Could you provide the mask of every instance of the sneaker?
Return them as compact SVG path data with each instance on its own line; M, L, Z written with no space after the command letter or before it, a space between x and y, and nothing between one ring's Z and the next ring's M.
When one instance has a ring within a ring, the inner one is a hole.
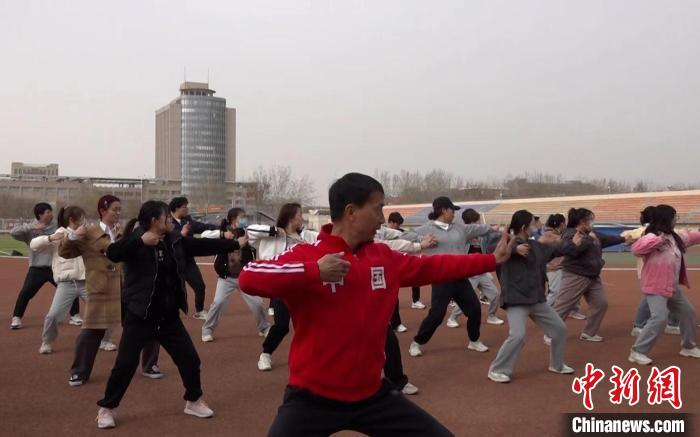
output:
M411 308L414 309L425 309L426 307L425 303L424 305L420 300L415 302L414 301L411 305Z
M201 338L202 340L202 342L213 342L214 340L213 336L210 334L203 334Z
M489 371L488 374L488 379L495 382L500 383L507 383L511 381L511 379L509 376L502 373L495 372Z
M588 317L584 314L578 311L573 311L570 315L571 318L577 320L586 320L587 318Z
M405 325L401 324L396 328L396 332L401 333L403 333L407 331L408 329Z
M481 295L479 298L480 303L483 305L489 305L490 303L488 299L485 295Z
M574 369L569 366L565 364L564 364L561 369L558 370L550 366L548 369L551 372L561 374L572 374L575 372Z
M685 348L681 349L680 354L680 355L685 357L700 358L700 348L696 347L689 349Z
M274 313L274 308L270 307L269 307L268 311L268 315L272 317L273 315L274 317L275 311Z
M405 395L413 395L417 394L419 390L417 387L410 383L405 383L407 384L403 387L402 392Z
M456 319L449 317L446 323L446 325L447 327L452 328L457 328L461 325L459 323Z
M200 320L206 320L208 315L208 312L205 310L201 310L203 311L196 312L193 314L193 318Z
M113 342L109 341L101 341L99 348L100 350L107 351L116 351L118 348Z
M551 346L552 341L551 337L550 337L546 335L543 336L543 340L546 346Z
M487 320L487 324L496 325L500 325L504 324L504 321L496 316L488 316Z
M474 342L470 341L468 345L468 350L473 350L479 352L486 352L490 349L485 345L479 340L479 341Z
M414 341L410 344L409 351L409 355L413 357L423 356L422 355L422 351L420 346L421 345Z
M631 335L632 337L636 337L641 333L642 329L643 328L637 327L633 327L632 332L631 330Z
M11 325L11 329L16 330L21 328L22 327L21 318L19 317L13 317L12 320Z
M270 325L262 331L258 332L258 336L266 338L267 337L270 331L272 325Z
M664 330L664 333L670 335L681 335L680 327L679 326L675 326L667 325Z
M39 351L40 354L50 354L53 352L51 344L46 342L42 342Z
M601 342L603 341L603 337L597 335L591 336L587 334L583 333L582 332L579 338L581 340L593 342Z
M272 354L265 353L261 353L257 366L260 371L268 371L272 370L271 355Z
M186 401L184 412L186 414L195 416L201 418L210 418L215 414L201 398L194 402Z
M457 305L455 301L450 301L450 302L449 306L452 307L456 307Z
M105 408L100 408L100 409L96 418L97 426L100 429L114 428L116 426L112 410Z
M647 356L641 353L631 350L630 354L628 358L628 361L641 365L647 365L651 364L653 360L651 359Z
M82 326L83 322L83 320L79 314L78 314L71 316L69 319L69 325L78 326Z
M143 371L142 374L145 377L153 379L160 379L164 377L164 374L162 373L157 365L153 365L151 368Z
M79 375L75 374L74 374L70 376L69 381L69 386L75 387L80 386L84 383L84 381Z

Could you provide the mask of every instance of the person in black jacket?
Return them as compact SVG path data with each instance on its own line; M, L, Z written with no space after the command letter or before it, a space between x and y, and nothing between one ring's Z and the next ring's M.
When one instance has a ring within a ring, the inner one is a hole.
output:
M510 381L519 354L524 344L527 318L531 318L552 340L550 352L549 371L562 374L570 374L575 371L564 363L564 358L566 335L566 325L546 301L545 293L546 271L547 263L561 254L561 245L545 245L531 238L533 230L533 215L525 210L515 211L508 231L515 233L516 245L514 255L505 263L496 269L501 289L501 303L507 313L509 328L509 336L501 347L488 372L488 378L495 382L504 383Z
M173 220L174 230L181 233L184 236L192 236L201 234L207 231L213 231L218 229L217 225L203 223L192 219L189 213L188 200L186 197L175 197L170 202L169 207ZM194 257L188 257L184 274L184 280L193 290L195 297L195 312L193 318L206 321L207 313L204 309L206 287L201 273L195 261Z
M200 380L200 359L189 335L179 317L179 311L187 312L187 298L184 281L184 274L188 257L205 256L237 250L248 242L246 236L238 240L220 239L197 239L174 232L168 205L157 201L147 201L142 206L137 219L132 219L126 227L124 237L107 248L106 255L111 261L124 263L124 281L122 289L123 332L116 361L105 390L104 398L97 402L100 407L97 418L98 428L110 428L115 426L112 409L117 408L128 387L138 365L140 350L149 342L156 339L169 354L178 368L185 387L185 413L199 417L211 417L213 412L202 399L202 392ZM140 227L134 230L137 220Z
M599 342L603 341L602 337L597 335L608 306L607 296L601 280L600 274L605 263L601 249L627 242L623 237L605 235L593 230L595 217L593 212L584 208L579 209L571 208L568 214L567 227L562 236L564 259L562 263L563 269L560 290L552 304L553 308L564 321L576 307L581 297L585 297L590 310L585 327L579 338L586 341ZM580 244L575 244L575 240L580 240Z

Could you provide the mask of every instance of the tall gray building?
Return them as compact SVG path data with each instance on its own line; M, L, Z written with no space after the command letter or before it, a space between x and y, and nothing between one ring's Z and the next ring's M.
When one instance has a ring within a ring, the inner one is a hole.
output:
M210 89L208 83L184 82L180 87L180 96L165 106L156 111L156 179L181 181L182 194L189 197L192 203L199 205L230 202L226 195L225 182L235 182L236 130L236 116L234 108L226 108L226 98L214 97L215 91Z

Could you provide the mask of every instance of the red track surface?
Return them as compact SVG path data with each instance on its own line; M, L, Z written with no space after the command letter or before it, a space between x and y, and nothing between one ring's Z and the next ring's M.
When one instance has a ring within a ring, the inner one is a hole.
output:
M149 380L137 374L117 414L117 429L99 432L95 427L96 401L101 398L108 375L116 356L114 352L99 352L91 381L82 387L70 388L67 381L73 346L79 328L62 324L53 355L38 355L41 327L53 293L52 287L46 286L30 304L21 331L9 331L10 315L27 267L27 259L0 259L0 306L4 315L0 320L0 346L2 353L0 372L0 435L25 436L64 436L111 435L130 436L260 436L265 435L279 405L288 374L286 360L290 339L286 339L274 357L274 371L261 373L255 365L262 346L251 316L240 297L234 297L212 343L204 344L200 341L201 322L190 318L185 320L202 360L202 375L205 398L217 415L209 421L183 415L182 387L176 369L164 350L161 356L161 367L166 376L163 380ZM571 392L572 377L547 373L548 351L542 342L542 332L532 324L513 381L503 385L490 382L486 377L487 368L507 334L507 326L483 325L482 340L492 349L484 354L467 351L465 327L457 329L440 328L431 342L424 347L424 357L413 358L408 355L408 345L426 311L410 310L410 292L401 290L402 317L410 331L399 335L405 368L411 382L420 387L420 394L411 398L430 412L459 436L489 435L553 436L562 434L562 413L585 412L580 397ZM606 371L606 378L593 393L597 412L674 412L668 404L650 407L645 398L648 368L641 369L641 402L635 407L612 406L608 399L610 366L615 364L625 369L631 368L626 359L632 342L629 333L639 296L636 274L630 271L604 273L610 305L601 333L607 340L599 345L576 340L584 322L568 320L567 361L581 376L587 361ZM678 364L683 370L683 413L700 413L700 360L679 357L679 337L663 335L650 355L660 368ZM211 266L202 266L208 291L207 306L213 297L215 278ZM697 292L687 293L698 308L700 303ZM700 287L700 274L692 271L691 280ZM423 288L423 302L429 302L429 288Z

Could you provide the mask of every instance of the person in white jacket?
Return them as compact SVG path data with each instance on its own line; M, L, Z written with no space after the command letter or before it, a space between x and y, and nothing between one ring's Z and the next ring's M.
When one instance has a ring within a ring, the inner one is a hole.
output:
M249 237L249 244L256 249L257 260L269 260L292 248L298 244L314 243L317 239L319 232L303 229L302 206L297 203L289 203L282 206L275 226L263 225L251 225L246 230ZM270 331L263 344L262 351L257 364L260 371L268 371L272 369L272 355L290 330L290 318L288 310L284 303L279 299L272 299L270 304L273 311L274 323L270 329Z
M52 268L54 280L57 286L52 303L45 319L42 335L42 342L39 350L39 354L49 354L53 352L52 343L58 336L58 323L66 319L70 308L76 297L80 297L84 301L88 300L85 285L85 267L81 256L71 259L65 259L58 255L60 241L64 239L68 233L73 231L85 223L85 211L77 206L68 206L59 210L57 220L58 228L52 235L43 235L33 238L30 243L31 250L38 251L50 249L52 253Z

